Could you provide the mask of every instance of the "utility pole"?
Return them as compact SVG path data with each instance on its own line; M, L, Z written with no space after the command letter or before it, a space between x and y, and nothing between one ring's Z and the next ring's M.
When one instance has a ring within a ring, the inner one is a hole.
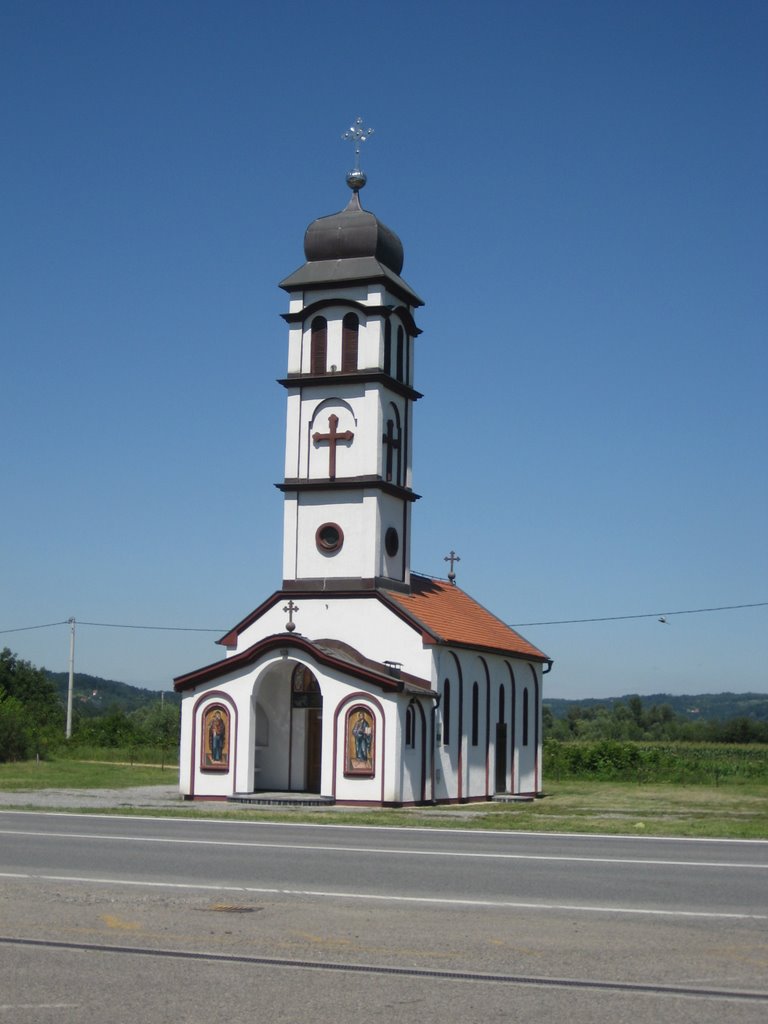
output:
M70 740L72 732L72 715L74 676L75 629L76 623L75 617L70 617L68 621L70 626L70 640L69 673L67 703L66 726L66 738Z

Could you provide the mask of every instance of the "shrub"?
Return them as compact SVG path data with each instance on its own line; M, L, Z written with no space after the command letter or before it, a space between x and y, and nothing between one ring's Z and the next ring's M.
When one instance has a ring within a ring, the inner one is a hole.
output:
M600 740L591 741L577 740L570 741L546 740L544 744L544 773L557 779L566 778L620 781L661 782L718 784L733 781L768 779L768 746L754 743L747 744L647 742Z
M8 696L0 689L0 762L24 760L30 756L32 747L32 725L28 715L21 701L14 697Z

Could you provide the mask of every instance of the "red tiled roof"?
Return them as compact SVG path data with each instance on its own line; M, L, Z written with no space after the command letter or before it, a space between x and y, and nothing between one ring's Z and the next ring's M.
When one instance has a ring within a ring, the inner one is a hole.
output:
M549 661L548 656L491 613L458 587L446 581L411 575L411 593L386 591L386 600L392 605L399 608L436 642L461 646L482 648L539 661Z

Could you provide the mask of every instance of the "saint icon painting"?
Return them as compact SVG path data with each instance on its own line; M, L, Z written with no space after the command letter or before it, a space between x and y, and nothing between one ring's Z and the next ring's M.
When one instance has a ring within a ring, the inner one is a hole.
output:
M201 744L202 758L202 768L209 770L227 771L229 767L229 713L226 708L221 705L214 705L206 709L202 719L202 740Z
M345 775L361 775L372 777L375 772L375 722L373 714L369 708L358 705L348 712L346 718L346 754Z

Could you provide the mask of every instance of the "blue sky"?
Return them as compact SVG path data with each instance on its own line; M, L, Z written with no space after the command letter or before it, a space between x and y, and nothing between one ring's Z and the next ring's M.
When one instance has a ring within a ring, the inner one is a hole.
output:
M286 296L275 285L303 262L302 235L311 219L343 208L352 151L339 137L359 114L376 130L361 160L370 179L361 199L404 240L406 281L426 300L417 350L414 472L413 569L445 576L444 554L458 551L458 584L509 624L671 612L768 601L767 336L768 5L763 2L419 2L358 5L336 2L58 2L3 0L0 4L0 280L1 631L76 618L82 622L227 629L280 586L284 402ZM768 606L717 612L521 628L556 661L545 691L551 696L580 697L636 693L768 690ZM78 626L76 669L153 688L220 655L214 634ZM0 634L0 642L36 664L63 671L68 663L68 628L61 626Z

